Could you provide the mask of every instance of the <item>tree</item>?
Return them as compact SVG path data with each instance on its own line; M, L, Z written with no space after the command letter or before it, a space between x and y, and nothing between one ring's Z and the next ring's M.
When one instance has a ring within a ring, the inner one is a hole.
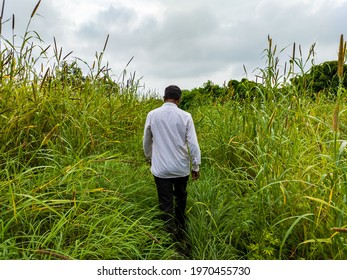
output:
M339 78L337 74L338 65L337 61L328 61L318 65L314 65L309 72L301 76L296 77L291 80L292 84L302 91L308 91L309 94L314 95L320 92L324 92L336 95L338 90L339 82ZM347 88L347 65L344 65L344 75L342 81L343 87Z

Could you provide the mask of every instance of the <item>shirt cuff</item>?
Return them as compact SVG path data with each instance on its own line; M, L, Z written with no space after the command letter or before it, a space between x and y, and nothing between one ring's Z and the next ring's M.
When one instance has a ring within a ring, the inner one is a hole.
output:
M199 165L193 165L192 167L192 171L194 171L198 172L199 170Z

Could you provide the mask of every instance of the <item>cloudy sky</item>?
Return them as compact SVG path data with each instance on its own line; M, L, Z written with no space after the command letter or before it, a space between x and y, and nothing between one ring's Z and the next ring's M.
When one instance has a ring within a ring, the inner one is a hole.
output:
M161 93L168 84L176 84L185 89L199 87L209 80L220 85L232 79L239 80L243 78L254 79L254 75L260 72L255 69L265 67L266 59L263 52L268 46L267 39L269 34L281 53L281 65L291 57L294 42L301 47L303 58L307 57L310 47L315 44L315 64L330 60L336 60L340 34L347 36L347 0L249 0L245 1L227 0L90 0L42 0L36 15L32 20L30 30L35 30L41 37L47 46L52 44L55 36L58 46L63 47L63 54L73 51L71 58L78 57L91 65L95 58L95 53L102 51L107 35L110 35L104 59L112 69L115 80L121 77L122 71L132 57L134 57L127 69L127 73L135 73L146 90ZM15 34L22 35L32 12L38 0L6 0L3 21L15 15ZM11 21L3 24L3 36L11 36Z

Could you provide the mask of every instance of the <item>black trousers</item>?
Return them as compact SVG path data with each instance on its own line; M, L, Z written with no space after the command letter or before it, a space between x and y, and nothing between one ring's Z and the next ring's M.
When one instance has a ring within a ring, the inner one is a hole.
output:
M176 178L159 178L154 176L158 194L159 202L159 209L163 212L162 217L169 231L175 231L178 227L178 229L185 230L185 213L187 198L187 185L189 176Z

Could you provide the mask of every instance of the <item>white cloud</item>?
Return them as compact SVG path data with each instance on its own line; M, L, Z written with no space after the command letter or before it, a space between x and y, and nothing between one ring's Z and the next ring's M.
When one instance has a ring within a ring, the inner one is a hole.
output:
M347 0L294 0L290 1L274 0L251 0L247 1L225 0L208 1L204 0L189 1L177 0L160 1L156 0L100 0L96 1L86 0L53 0L51 1L42 1L38 12L40 16L33 19L32 28L40 34L47 44L51 44L54 36L66 52L73 51L75 55L90 63L94 58L95 52L102 50L106 37L110 35L109 43L105 55L116 75L120 73L131 57L135 57L129 67L129 71L136 71L149 88L155 88L161 91L169 83L176 83L185 88L198 87L208 80L220 83L231 78L240 79L244 77L243 63L246 67L250 78L252 70L263 65L262 52L267 46L267 35L271 36L280 49L289 46L283 53L284 60L290 56L292 43L300 44L305 56L313 43L316 43L317 62L335 59L340 34L345 32L344 22L347 15ZM5 3L6 18L10 18L13 12L16 16L16 32L23 31L37 0L12 0ZM7 35L11 36L10 22L6 23Z

